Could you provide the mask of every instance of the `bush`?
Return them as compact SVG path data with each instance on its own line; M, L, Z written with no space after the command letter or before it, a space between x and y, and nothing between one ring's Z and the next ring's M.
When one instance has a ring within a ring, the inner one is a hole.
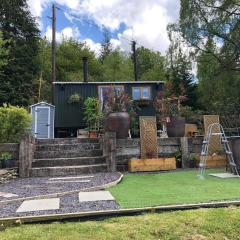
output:
M99 126L101 118L102 118L102 114L100 110L100 103L98 99L96 98L92 98L88 97L84 102L84 119L89 128L93 127L94 126Z
M17 143L21 141L22 136L26 133L30 126L31 122L31 117L29 113L28 113L26 109L14 106L4 104L4 106L0 108L0 142L3 143Z

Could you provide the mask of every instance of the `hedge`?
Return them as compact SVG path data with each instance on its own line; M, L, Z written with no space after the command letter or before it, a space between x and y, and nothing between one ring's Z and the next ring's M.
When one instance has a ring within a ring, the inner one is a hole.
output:
M29 130L31 122L31 116L26 109L20 107L4 104L3 107L0 107L0 142L3 143L16 143L20 142L21 139L24 134Z

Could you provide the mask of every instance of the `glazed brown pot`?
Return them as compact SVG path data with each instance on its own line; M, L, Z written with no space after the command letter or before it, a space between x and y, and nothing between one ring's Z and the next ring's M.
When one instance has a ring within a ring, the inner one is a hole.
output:
M126 112L117 112L115 113L110 113L106 119L105 124L105 126L106 130L114 132L116 132L116 138L119 139L123 139L128 137L128 133L130 126L130 117L128 113Z
M171 117L170 120L170 122L167 122L167 131L168 137L184 137L185 133L185 118L179 117Z

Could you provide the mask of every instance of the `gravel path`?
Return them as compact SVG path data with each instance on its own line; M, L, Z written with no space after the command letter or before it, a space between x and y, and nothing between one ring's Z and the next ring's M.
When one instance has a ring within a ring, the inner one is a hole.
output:
M60 197L60 208L57 210L50 210L36 211L21 213L16 213L16 211L23 201L20 202L4 204L0 205L1 210L0 213L0 218L14 217L25 216L31 216L55 214L68 213L84 212L88 211L109 210L119 209L121 207L114 201L101 201L89 202L79 203L78 198L78 193L73 193L75 194L71 194Z
M120 178L121 174L117 172L113 173L104 173L77 175L80 176L87 176L84 179L77 179L74 181L80 180L84 180L88 179L92 181L88 182L70 182L50 183L50 177L27 178L21 179L20 178L12 180L10 182L0 185L0 192L4 192L9 193L16 194L19 196L9 198L5 198L0 196L0 201L26 197L32 197L42 195L52 194L65 192L75 190L79 190L87 188L95 187L107 184L116 181ZM91 178L87 178L88 176L95 176ZM73 175L69 177L74 177Z

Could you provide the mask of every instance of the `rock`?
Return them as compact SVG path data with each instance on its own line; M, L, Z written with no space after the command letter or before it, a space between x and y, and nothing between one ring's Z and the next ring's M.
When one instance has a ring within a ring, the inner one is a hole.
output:
M16 178L18 176L17 171L16 169L0 169L0 184L6 183L7 182L11 180L12 179Z
M8 171L4 169L0 169L0 178L3 174L4 176L7 172Z

